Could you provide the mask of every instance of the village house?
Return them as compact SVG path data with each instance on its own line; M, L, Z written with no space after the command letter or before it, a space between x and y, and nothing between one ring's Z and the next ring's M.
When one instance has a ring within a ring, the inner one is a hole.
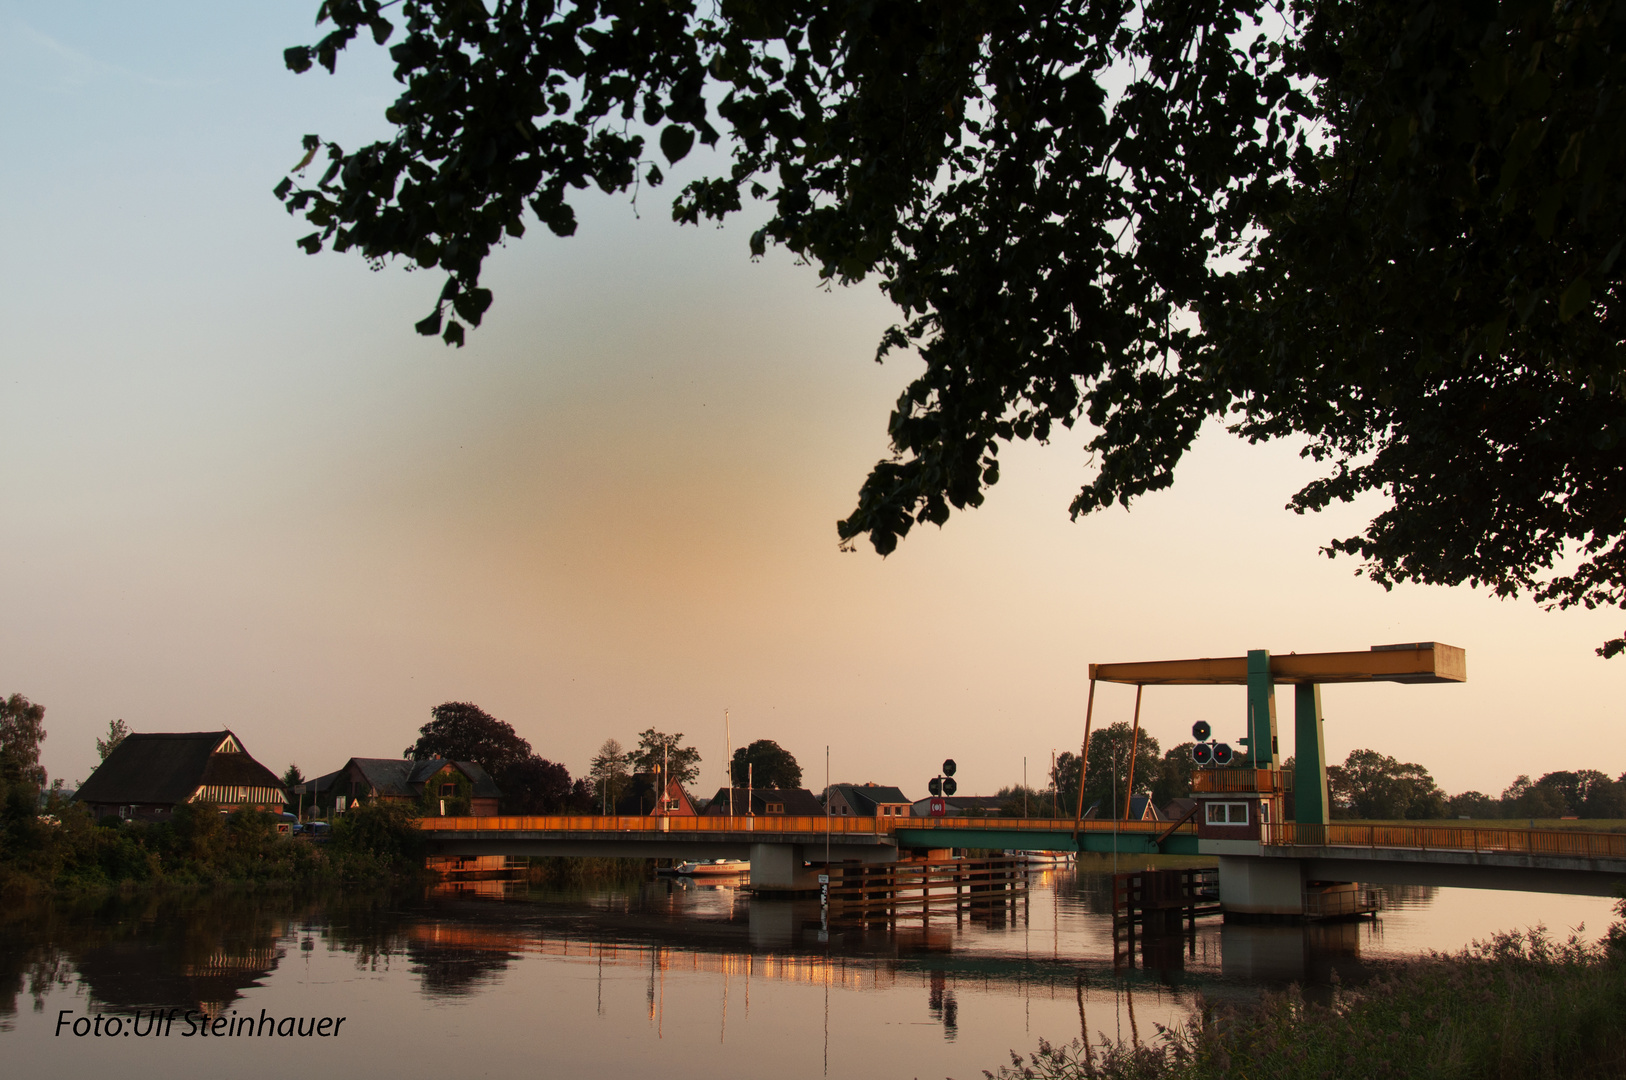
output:
M488 774L478 764L433 757L425 760L352 758L340 769L315 781L325 807L342 797L346 803L375 799L391 802L416 803L432 814L444 807L444 814L458 816L494 816L498 814L501 792Z
M825 816L825 807L811 791L803 788L788 789L735 787L733 791L733 813L737 816ZM704 816L727 816L730 812L730 789L722 786L709 801L704 812Z
M1128 818L1122 820L1157 822L1165 819L1149 795L1139 794L1131 797ZM1104 808L1101 800L1097 799L1086 808L1083 816L1085 820L1110 819L1117 816Z
M916 800L909 808L910 817L930 817L932 803L940 801L946 803L946 814L939 816L960 817L985 817L1002 816L1009 799L996 796L982 796L957 795Z
M288 800L286 790L274 773L249 755L234 732L223 730L210 732L170 733L131 733L125 737L74 794L75 800L86 805L97 818L109 816L148 820L167 820L178 805L197 802L215 803L224 811L250 808L279 814Z
M882 818L910 816L911 801L896 787L867 783L862 785L848 784L835 784L829 789L830 813L835 816L877 817Z
M658 795L660 777L658 773L634 773L626 789L615 805L615 814L623 816L660 814L664 816L689 817L699 816L700 812L680 783L674 779L666 784L664 802Z

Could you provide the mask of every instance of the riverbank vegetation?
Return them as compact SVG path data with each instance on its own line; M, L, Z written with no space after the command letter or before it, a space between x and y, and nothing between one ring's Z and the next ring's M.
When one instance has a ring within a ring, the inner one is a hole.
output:
M1542 928L1502 934L1454 955L1434 955L1395 967L1356 991L1336 989L1330 1004L1310 1003L1294 988L1248 1007L1224 1011L1199 1003L1188 1022L1148 1043L1103 1041L1096 1046L1043 1044L1025 1059L1013 1052L1012 1064L986 1074L990 1080L1095 1080L1219 1080L1243 1076L1259 1080L1361 1080L1399 1077L1462 1078L1547 1078L1626 1075L1626 947L1626 925L1618 921L1603 942L1553 941ZM1626 900L1616 909L1626 916Z
M84 808L52 793L39 810L37 790L25 785L8 786L0 816L0 897L49 892L93 892L115 888L236 884L279 888L316 884L383 884L423 875L423 838L408 808L384 803L360 806L339 818L325 843L278 833L276 817L250 809L224 814L212 803L181 804L169 820L158 822L94 820Z

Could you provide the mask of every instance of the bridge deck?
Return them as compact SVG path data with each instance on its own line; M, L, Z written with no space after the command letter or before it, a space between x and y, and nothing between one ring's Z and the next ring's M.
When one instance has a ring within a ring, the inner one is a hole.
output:
M601 837L611 834L653 841L668 840L694 841L726 836L732 841L808 843L814 840L822 843L827 835L836 843L863 843L879 837L891 842L902 832L914 840L922 834L942 833L945 842L937 846L1022 846L995 842L1017 833L1048 845L1055 838L1066 838L1057 850L1075 850L1071 838L1075 830L1088 834L1118 834L1152 838L1172 830L1167 822L1087 820L1076 826L1071 818L873 818L805 816L671 816L528 815L485 817L429 817L421 819L421 828L432 833L493 834L539 833ZM987 845L962 844L957 837L964 834L987 836ZM1195 836L1197 826L1188 822L1172 829L1174 834Z
M1593 859L1606 858L1626 858L1626 833L1583 830L1549 830L1421 825L1388 825L1346 824L1310 825L1287 823L1271 826L1265 842L1271 846L1324 848L1335 847L1390 848L1436 851L1508 853Z
M622 854L639 857L716 846L738 849L754 844L832 845L846 849L939 847L1180 854L1222 853L1208 850L1215 842L1199 842L1194 823L1087 820L1081 823L1055 818L869 818L805 816L712 816L684 817L567 815L424 818L420 826L440 843L477 842L486 847L506 841L540 841L565 845L585 841L609 842ZM1602 860L1612 869L1626 859L1626 833L1583 830L1550 830L1422 825L1304 824L1284 823L1268 827L1263 845L1251 845L1255 854L1312 858L1359 848L1368 857L1381 851L1427 861L1435 853L1443 863L1459 861L1450 853L1563 860L1553 866Z

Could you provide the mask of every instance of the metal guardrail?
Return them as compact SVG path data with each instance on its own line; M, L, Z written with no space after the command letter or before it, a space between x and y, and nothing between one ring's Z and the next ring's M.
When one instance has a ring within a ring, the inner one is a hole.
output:
M1584 857L1626 857L1626 834L1576 830L1544 830L1504 828L1338 824L1315 825L1280 822L1266 827L1264 843L1275 846L1399 848Z
M759 815L755 816L653 816L543 815L538 816L424 817L419 826L427 831L547 831L657 834L716 832L807 833L842 835L890 834L899 830L1016 831L1074 832L1075 822L1070 818L892 818ZM1076 825L1083 832L1160 833L1168 828L1168 822L1091 820ZM1196 824L1178 825L1176 832L1195 834Z

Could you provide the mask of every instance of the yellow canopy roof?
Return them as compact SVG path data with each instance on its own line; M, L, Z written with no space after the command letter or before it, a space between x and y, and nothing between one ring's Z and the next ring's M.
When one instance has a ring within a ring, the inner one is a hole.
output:
M1412 683L1466 682L1465 650L1433 641L1371 647L1365 651L1270 655L1270 673L1275 683L1339 683L1377 681ZM1246 685L1248 670L1247 656L1103 664L1088 665L1091 680L1139 685Z

